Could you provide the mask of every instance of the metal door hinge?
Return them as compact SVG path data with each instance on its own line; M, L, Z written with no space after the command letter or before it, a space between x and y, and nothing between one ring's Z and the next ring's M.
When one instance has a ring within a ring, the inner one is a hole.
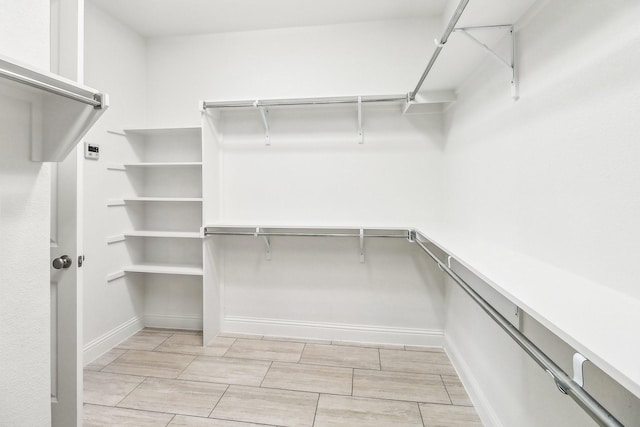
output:
M82 267L83 263L84 263L85 257L84 255L80 255L79 257L78 255L78 268Z

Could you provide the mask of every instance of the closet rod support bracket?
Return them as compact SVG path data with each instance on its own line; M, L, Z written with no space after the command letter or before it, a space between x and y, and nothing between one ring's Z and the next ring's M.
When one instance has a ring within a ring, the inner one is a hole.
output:
M365 261L364 239L364 229L361 228L359 231L359 259L360 263L364 263Z
M584 387L584 363L589 360L580 353L575 353L573 357L573 381L577 383L580 387Z
M364 139L362 121L362 97L358 96L357 102L358 116L358 141L359 145L364 143Z
M265 259L269 261L271 260L271 247L270 240L268 236L261 235L261 232L260 227L256 227L254 235L256 237L263 237L265 246Z
M509 69L511 75L510 79L511 95L514 101L519 98L518 91L518 84L516 72L516 65L515 61L516 55L515 38L513 25L490 25L488 26L481 26L458 28L456 28L452 31L461 33L488 53ZM501 56L497 52L470 33L470 31L477 30L505 30L505 29L509 31L510 43L510 58L506 59Z
M255 100L254 105L259 111L261 115L265 129L265 145L269 146L271 145L270 138L269 111L267 107L264 107L259 105L259 101Z

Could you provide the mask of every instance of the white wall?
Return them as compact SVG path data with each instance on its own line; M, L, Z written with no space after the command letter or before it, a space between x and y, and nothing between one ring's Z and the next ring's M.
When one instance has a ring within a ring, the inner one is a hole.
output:
M437 35L429 33L428 28L439 28L437 22L402 20L338 25L151 39L149 43L149 101L150 125L161 126L199 124L200 120L197 104L199 100L251 99L376 94L402 94L411 90L424 68L424 57L414 54L424 50L424 40L431 40Z
M12 104L14 108L7 108L4 98L0 120L0 241L0 366L0 425L34 425L45 426L50 424L50 316L49 255L50 169L48 165L30 162L30 124L24 121L29 115L21 109L27 105ZM27 0L18 2L7 0L0 2L0 54L46 70L49 68L49 0Z
M445 215L455 227L555 265L638 299L639 295L637 255L640 251L640 192L640 147L637 143L640 126L637 116L640 105L640 79L636 71L640 62L640 29L637 24L640 14L637 2L568 1L543 3L538 12L525 19L517 32L520 86L520 100L514 103L509 97L508 77L490 58L460 91L459 100L447 115L445 157ZM493 411L496 424L526 426L552 425L581 426L593 424L571 400L561 396L546 375L451 284L449 288L446 336L450 352L463 360L458 366L467 385L478 386L475 403L485 403L484 410ZM587 374L587 388L628 425L640 424L639 401L598 373ZM569 349L525 317L524 329L568 370Z
M146 116L146 41L136 33L112 18L88 2L86 6L85 27L85 82L88 86L97 87L110 95L110 108L87 136L85 140L100 144L100 161L84 160L85 199L84 210L85 217L84 316L85 363L104 352L141 326L144 309L144 282L140 277L130 276L111 282L106 282L106 276L119 270L125 265L131 264L132 255L124 242L108 245L105 238L132 230L135 218L122 207L107 207L106 200L135 194L135 190L125 172L106 170L109 163L121 163L127 161L138 161L142 147L131 144L122 136L106 132L132 128L144 127Z
M373 226L408 227L426 216L436 221L440 212L442 133L440 116L401 116L399 107L364 107L365 144L358 145L356 107L271 110L271 147L265 147L262 123L256 112L224 113L220 125L222 157L213 167L205 166L205 224L216 222L254 224ZM264 261L261 240L228 238L222 244L223 273L225 329L247 332L386 341L408 339L416 343L435 343L433 336L442 332L442 286L431 265L417 261L409 243L367 240L367 263L358 263L357 240L319 242L314 240L289 241L273 238L273 261ZM414 55L432 35L425 31L428 22L409 20L154 39L149 41L149 101L150 123L156 126L199 124L198 100L244 99L398 93L409 91L422 71L423 58ZM397 329L379 335L332 329L331 324ZM198 313L201 308L194 305L190 313ZM400 330L416 330L404 336Z

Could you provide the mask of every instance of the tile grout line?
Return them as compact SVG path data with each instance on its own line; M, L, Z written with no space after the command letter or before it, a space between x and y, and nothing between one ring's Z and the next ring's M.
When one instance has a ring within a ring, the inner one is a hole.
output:
M426 427L424 417L422 413L422 407L421 409L419 402L418 404L418 408L421 420L423 427Z
M118 406L121 403L128 397L137 389L144 383L146 382L149 377L145 376L143 380L138 384L128 393L113 406L115 408L122 408ZM134 409L132 408L126 408L129 409Z
M165 426L166 427L170 425L176 417L178 415L174 414L173 415L173 416Z
M319 402L321 395L322 394L318 393L318 399L317 397L316 403L313 420L311 425L312 427L314 426L316 421L319 404Z
M446 393L449 399L451 405L453 405L453 401L450 394L442 375L438 375Z
M229 389L230 388L230 384L227 384L225 390L217 401L209 413L210 414L206 417L210 419L215 409L223 398L226 393Z
M168 378L171 379L177 380L181 379L179 378L192 364L199 356L195 355L192 355L182 354L180 355L187 356L192 356L193 358L178 374L177 376L173 378Z
M226 350L220 357L226 357L227 354L236 343L238 339L239 338L233 338L233 341Z
M262 384L263 384L265 379L269 372L274 362L272 361L271 361L268 368L263 377L258 387L258 388L262 388Z

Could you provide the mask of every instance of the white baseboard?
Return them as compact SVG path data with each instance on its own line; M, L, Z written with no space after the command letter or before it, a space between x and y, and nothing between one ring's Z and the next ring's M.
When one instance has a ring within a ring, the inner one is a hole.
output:
M144 322L138 316L131 319L104 334L88 343L83 348L83 366L85 366L93 361L137 332L144 328Z
M163 314L145 313L144 318L146 327L193 330L203 330L203 321L202 316L196 315L171 315Z
M346 341L369 343L411 345L441 347L445 344L443 330L435 330L412 328L403 328L376 326L288 320L227 316L223 319L222 332L252 334L269 336Z
M445 336L445 350L466 390L484 426L489 427L503 427L503 426L487 397L482 390L480 385L474 376L473 372L464 359L453 342Z

